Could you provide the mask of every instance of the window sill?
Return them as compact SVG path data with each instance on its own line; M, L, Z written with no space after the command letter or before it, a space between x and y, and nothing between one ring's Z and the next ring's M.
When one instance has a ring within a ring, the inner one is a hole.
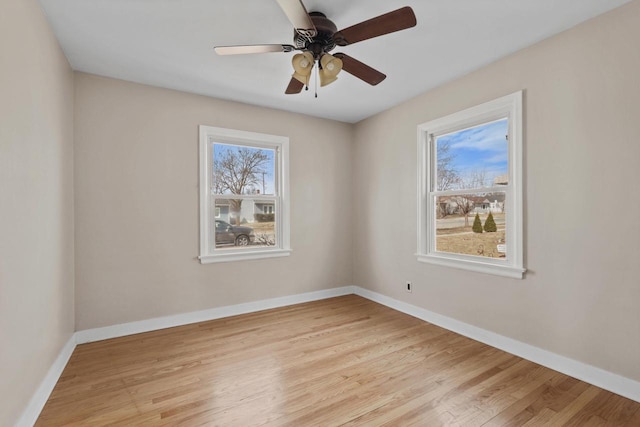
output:
M263 250L240 252L221 253L221 254L199 256L200 263L203 264L249 260L264 259L289 256L293 252L289 249L273 249L271 250Z
M416 254L418 261L438 265L478 272L488 274L518 279L522 279L526 269L518 267L480 262L469 260L454 259L444 256L436 255Z

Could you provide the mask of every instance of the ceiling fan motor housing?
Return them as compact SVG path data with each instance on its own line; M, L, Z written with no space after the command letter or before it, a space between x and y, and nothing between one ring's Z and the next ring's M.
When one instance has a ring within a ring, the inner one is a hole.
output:
M297 48L310 51L314 55L315 59L319 59L322 54L327 53L334 49L336 45L333 36L337 31L336 25L321 12L310 12L309 15L316 28L317 32L316 36L310 39L294 31L294 43Z
M294 27L293 45L285 44L272 44L229 46L216 46L215 51L220 55L230 55L255 53L303 51L293 56L292 61L295 71L285 92L287 94L298 94L308 82L310 75L316 64L322 87L336 80L338 73L342 70L373 86L383 81L387 77L383 73L343 53L328 54L338 45L345 46L413 27L418 22L411 7L406 6L361 22L338 31L336 25L321 12L308 13L301 0L276 0Z

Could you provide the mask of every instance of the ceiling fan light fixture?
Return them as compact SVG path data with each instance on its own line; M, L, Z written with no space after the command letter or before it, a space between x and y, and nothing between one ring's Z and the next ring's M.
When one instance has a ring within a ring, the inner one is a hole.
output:
M292 63L294 70L293 78L299 81L308 86L312 69L315 62L314 58L312 53L308 52L304 52L299 54L294 55L292 59Z
M294 72L284 94L299 94L304 87L308 90L312 72L317 60L318 70L315 82L325 86L334 82L341 69L374 87L385 79L386 75L359 61L343 53L327 54L337 46L346 46L417 26L417 20L412 8L408 6L377 16L340 30L325 14L318 11L308 12L302 0L276 0L294 28L294 44L270 44L227 46L215 46L215 52L220 55L253 54L257 53L302 51L292 57Z
M342 70L343 64L342 60L329 54L326 54L321 57L320 62L320 66L319 75L320 79L321 87L323 87L332 83L337 80L337 76L340 72Z

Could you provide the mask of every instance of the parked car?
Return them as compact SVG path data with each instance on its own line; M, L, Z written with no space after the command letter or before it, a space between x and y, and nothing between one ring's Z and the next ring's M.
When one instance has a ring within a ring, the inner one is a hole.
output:
M255 238L254 229L247 226L235 226L221 220L215 220L215 237L216 245L223 244L234 244L237 246L246 246L254 242Z

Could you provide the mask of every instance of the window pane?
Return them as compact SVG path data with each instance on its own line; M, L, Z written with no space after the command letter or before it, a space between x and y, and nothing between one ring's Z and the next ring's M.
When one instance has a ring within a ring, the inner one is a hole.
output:
M215 249L220 250L276 246L275 200L247 199L216 199L213 211L221 214L212 219L215 236L210 240L215 242Z
M475 189L507 184L508 162L508 120L507 118L440 136L435 139L436 151L436 175L437 191L461 189Z
M275 150L226 144L214 143L212 153L213 157L212 188L213 194L260 194L275 195Z
M454 196L443 196L435 197L436 223L436 251L494 258L504 258L506 254L505 230L506 226L504 209L505 205L505 193L476 193ZM479 224L474 224L477 213L479 220Z

